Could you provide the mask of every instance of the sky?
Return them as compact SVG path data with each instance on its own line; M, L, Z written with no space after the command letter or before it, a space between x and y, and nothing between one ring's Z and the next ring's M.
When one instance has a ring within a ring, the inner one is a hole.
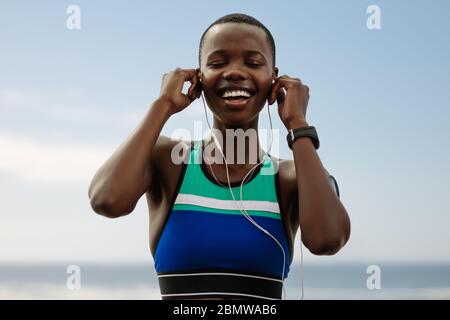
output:
M195 68L198 62L198 44L202 33L214 20L226 14L239 12L251 15L266 25L275 37L279 73L299 78L310 87L307 121L317 128L321 144L318 153L323 164L338 182L342 201L352 220L352 233L348 243L337 255L329 257L315 256L305 250L305 263L450 263L450 206L449 201L450 121L450 43L447 39L450 30L449 1L330 1L114 1L0 1L0 263L13 263L152 262L148 241L148 215L145 197L141 198L133 214L117 219L108 219L94 213L89 205L88 187L93 174L135 128L158 95L163 74L178 67ZM163 134L168 135L181 128L193 133L195 121L201 121L203 130L207 130L201 101L197 100L183 112L172 117L163 129ZM80 29L67 29L67 7L77 4L81 11ZM380 7L381 30L369 30L367 9L371 4ZM272 111L273 127L279 129L282 143L286 131L276 111ZM279 156L288 159L294 158L286 144L281 143ZM260 128L269 129L267 112L260 115ZM299 261L299 241L297 237L294 261Z

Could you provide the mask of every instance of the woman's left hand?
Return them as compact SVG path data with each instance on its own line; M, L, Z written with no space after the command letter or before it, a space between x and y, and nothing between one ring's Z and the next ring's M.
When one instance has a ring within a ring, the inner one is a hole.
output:
M271 106L276 100L278 104L278 113L283 123L288 130L291 129L307 125L306 118L306 112L309 99L309 87L303 84L299 78L292 78L286 75L277 78L271 87L268 102ZM283 89L283 87L286 91L286 94Z

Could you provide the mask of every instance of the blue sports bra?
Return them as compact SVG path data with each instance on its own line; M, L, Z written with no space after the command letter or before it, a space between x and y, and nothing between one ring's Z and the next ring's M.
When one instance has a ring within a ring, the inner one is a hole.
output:
M281 299L282 287L283 254L278 244L271 238L248 221L239 210L239 202L234 201L228 187L221 186L208 173L202 158L203 141L192 142L190 150L189 162L184 164L178 182L172 203L154 252L154 258L162 299L177 299L195 297L223 297L257 299ZM263 163L255 169L248 181L243 186L243 205L248 214L261 226L272 234L283 247L285 254L285 278L287 277L292 259L292 248L287 239L284 219L280 212L279 199L278 176L271 158L267 157ZM231 184L235 199L240 199L240 182Z

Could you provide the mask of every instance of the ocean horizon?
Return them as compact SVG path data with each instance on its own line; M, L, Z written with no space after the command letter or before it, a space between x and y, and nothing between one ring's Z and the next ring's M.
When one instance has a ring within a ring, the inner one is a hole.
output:
M76 265L79 270L79 287L74 287L70 279L74 275L68 271L69 264L0 264L0 299L6 300L15 299L23 300L34 299L62 299L94 299L107 300L112 299L161 300L156 274L152 264L139 263L133 264L106 264L84 263ZM368 264L350 264L346 265L304 265L304 299L326 299L341 300L354 299L358 300L365 299L450 299L450 264L430 264L426 265L408 264L381 264L375 267L379 269L378 286L374 287L367 281L373 274L368 272ZM301 296L301 281L299 264L293 263L288 277L285 281L286 300L298 300Z

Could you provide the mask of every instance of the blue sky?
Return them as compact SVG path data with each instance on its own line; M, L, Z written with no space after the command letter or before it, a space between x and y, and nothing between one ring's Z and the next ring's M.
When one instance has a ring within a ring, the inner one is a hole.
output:
M304 260L309 263L331 263L362 262L370 264L389 262L450 263L450 206L448 201L450 116L450 45L447 39L450 30L449 1L352 1L209 1L135 1L131 2L77 1L2 2L0 13L0 238L0 262L97 262L152 261L148 248L148 217L145 199L141 199L132 215L116 220L109 220L91 213L87 195L88 184L95 171L139 123L149 106L158 96L162 74L178 67L197 68L198 43L203 30L218 17L234 12L246 13L260 20L271 30L277 44L277 64L282 74L298 77L312 89L306 118L318 131L321 142L319 155L324 165L338 180L342 199L352 220L352 236L346 247L334 257L316 257L307 253ZM167 136L180 127L193 131L193 122L200 119L206 125L201 104L198 99L186 110L170 119L163 131ZM66 29L66 9L71 3L81 7L81 30ZM381 30L368 30L366 8L373 3L381 8ZM284 128L273 108L274 126L284 135ZM280 157L293 158L286 145L282 145ZM260 116L260 128L268 128L267 113Z

